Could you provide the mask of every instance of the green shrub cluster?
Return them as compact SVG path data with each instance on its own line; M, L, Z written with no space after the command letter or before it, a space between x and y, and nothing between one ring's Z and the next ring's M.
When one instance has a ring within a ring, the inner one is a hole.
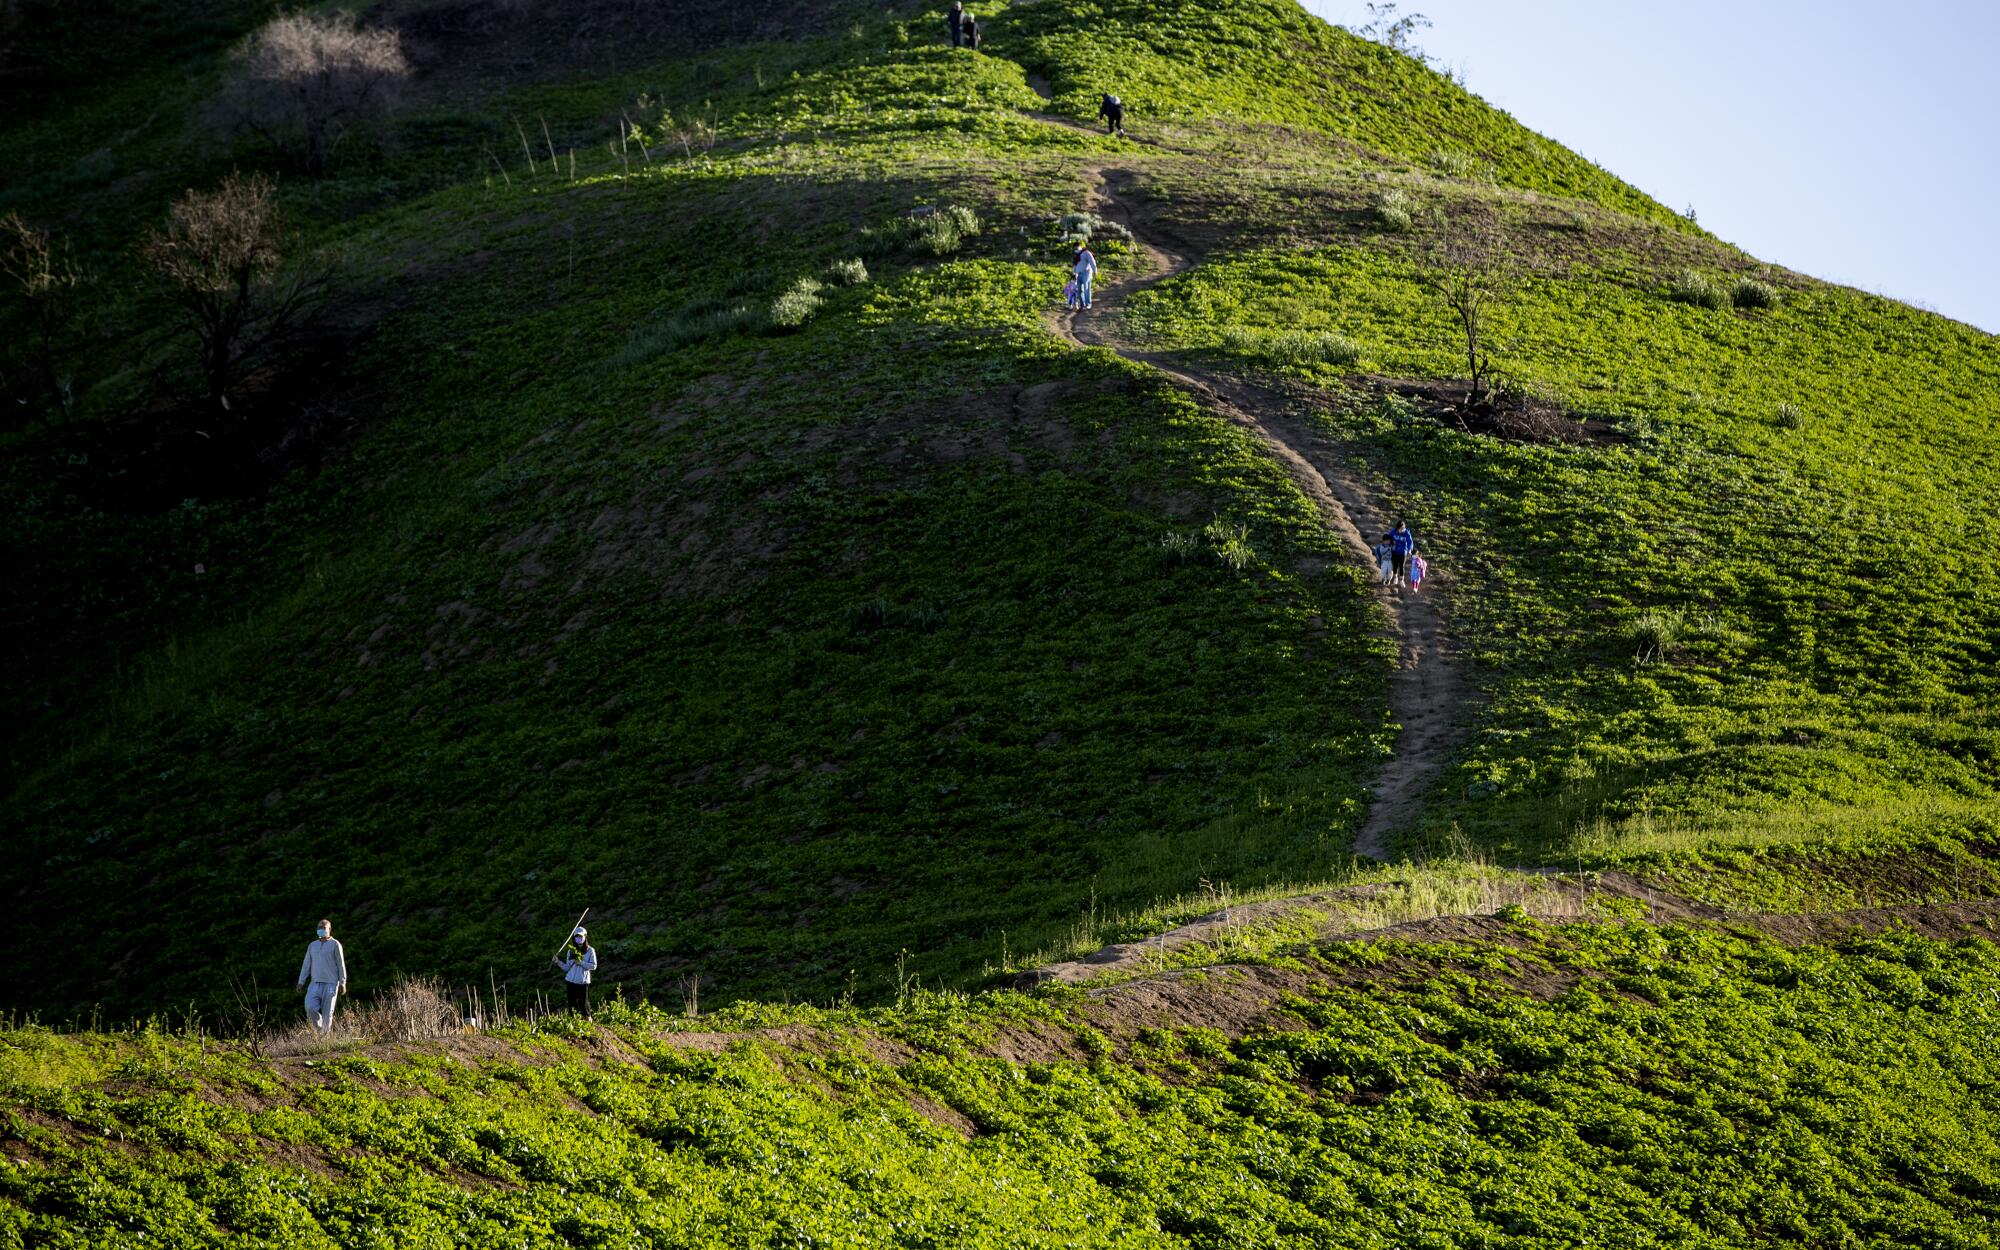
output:
M818 279L801 276L771 301L766 314L767 325L775 331L784 332L801 328L817 314L824 302L821 292L825 286Z
M831 285L844 287L864 284L869 281L870 275L864 262L860 257L836 261L830 264L824 272L825 281Z
M979 234L981 225L977 213L969 207L954 204L941 206L895 218L882 225L865 228L862 233L863 248L876 255L891 255L900 251L929 257L949 257L959 252L965 240Z
M1434 149L1425 156L1425 163L1432 172L1442 177L1461 179L1471 177L1479 167L1474 158L1462 152L1446 149Z
M1381 229L1391 233L1408 232L1415 225L1416 209L1411 197L1401 189L1390 189L1379 197L1375 205L1376 220Z
M1677 273L1668 285L1668 297L1674 300L1706 308L1767 309L1777 305L1779 298L1776 288L1765 282L1745 275L1726 282L1712 277L1698 270L1688 269Z
M761 331L768 323L766 310L754 303L725 296L713 296L694 300L661 319L636 329L613 360L620 366L636 365L682 346L728 335Z
M1730 302L1735 307L1743 309L1765 309L1773 307L1778 301L1778 291L1770 284L1752 277L1742 276L1735 279L1730 287Z
M1129 246L1133 241L1132 231L1121 222L1113 221L1087 211L1078 211L1062 215L1056 222L1056 230L1065 244L1096 243L1111 240Z
M1669 299L1703 308L1720 309L1729 307L1732 300L1729 289L1701 271L1689 269L1677 273L1668 284L1667 291Z

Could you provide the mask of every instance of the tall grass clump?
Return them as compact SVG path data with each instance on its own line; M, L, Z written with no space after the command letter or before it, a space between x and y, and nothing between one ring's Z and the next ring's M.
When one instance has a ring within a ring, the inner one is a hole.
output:
M1255 561L1255 553L1248 539L1248 526L1241 523L1232 525L1217 518L1204 527L1203 534L1211 554L1218 564L1236 572L1242 572Z
M1169 561L1179 563L1191 562L1199 558L1201 551L1200 539L1194 534L1186 531L1169 531L1161 536L1160 545L1162 556Z
M1415 222L1415 212L1413 203L1407 193L1399 189L1391 189L1380 197L1375 206L1376 223L1382 230L1393 233L1409 232Z
M1433 173L1443 177L1458 178L1468 177L1475 171L1477 164L1473 157L1465 153L1446 149L1433 149L1426 158L1426 163Z
M1628 637L1634 648L1634 660L1641 665L1668 662L1698 653L1712 653L1737 647L1746 641L1746 635L1712 615L1693 615L1679 608L1654 608L1641 613L1629 627Z
M1672 300L1703 308L1720 309L1728 307L1731 301L1730 292L1713 279L1696 270L1688 269L1677 274L1668 285L1668 297Z
M801 328L817 314L823 303L820 293L825 287L816 279L802 276L770 303L767 312L768 327L775 331L789 331Z
M1128 244L1134 240L1130 229L1121 223L1109 220L1091 212L1080 211L1066 214L1057 220L1057 229L1065 244L1087 243L1109 239Z
M1761 309L1773 307L1778 301L1778 293L1771 284L1747 276L1737 278L1729 289L1730 301L1737 309Z
M977 214L970 208L960 205L948 205L919 211L862 231L863 250L880 257L903 251L942 257L957 254L966 238L978 235L982 227Z
M737 333L753 333L765 327L765 309L752 302L707 297L690 303L659 320L636 330L612 360L618 366L632 366L647 361L683 345Z
M869 281L870 275L863 260L858 257L836 261L828 265L824 273L826 283L833 286L848 287L864 284Z
M1316 365L1351 367L1361 359L1362 353L1358 345L1340 335L1300 330L1288 330L1266 333L1241 327L1231 327L1223 332L1222 347L1231 353L1279 366L1306 367Z
M1775 413L1778 426L1789 431L1796 431L1804 428L1807 422L1805 413L1798 405L1786 400L1778 405Z

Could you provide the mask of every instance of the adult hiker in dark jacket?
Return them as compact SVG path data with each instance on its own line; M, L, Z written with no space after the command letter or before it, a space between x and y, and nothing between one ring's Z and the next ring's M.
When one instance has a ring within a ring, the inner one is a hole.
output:
M579 925L573 932L569 943L555 961L565 974L567 1008L570 1013L590 1018L589 988L593 972L598 968L598 955L588 942L587 930Z
M973 15L969 12L963 15L961 29L963 46L969 49L976 50L980 47L981 35L979 28Z
M1409 557L1416 547L1414 536L1403 521L1398 520L1390 536L1394 578L1399 586L1406 586Z
M1123 123L1124 109L1120 98L1114 94L1104 93L1101 98L1100 108L1097 116L1107 121L1107 133L1123 134Z
M946 18L946 23L952 46L956 48L962 45L963 27L966 16L963 11L962 0L954 0Z

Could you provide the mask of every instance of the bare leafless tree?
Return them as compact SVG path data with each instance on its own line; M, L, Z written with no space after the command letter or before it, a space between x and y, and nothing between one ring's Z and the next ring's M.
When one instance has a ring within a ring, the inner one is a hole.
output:
M259 135L314 175L321 174L345 136L394 106L413 72L397 31L361 28L351 14L339 11L327 14L281 13L240 44L224 90L225 107L234 121Z
M146 260L163 279L198 341L198 367L209 401L227 410L229 391L246 366L272 349L324 291L331 269L324 257L303 255L286 232L271 180L261 175L232 174L214 191L189 190L173 203L167 226L149 231L141 247Z
M1470 384L1468 402L1475 405L1490 401L1494 369L1487 332L1489 312L1515 287L1516 274L1499 233L1488 224L1447 218L1419 253L1419 270L1423 283L1438 295L1453 316L1466 358Z
M50 420L66 420L73 413L78 395L77 376L66 368L74 341L78 310L76 294L85 276L60 239L27 223L18 213L0 218L0 273L5 273L10 293L25 304L29 330L28 341L20 345L28 377L22 398Z

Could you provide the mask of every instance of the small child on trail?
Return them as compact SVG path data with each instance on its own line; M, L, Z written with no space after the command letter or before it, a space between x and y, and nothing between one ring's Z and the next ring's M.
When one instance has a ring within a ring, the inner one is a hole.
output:
M1409 586L1412 591L1420 591L1421 584L1427 574L1427 561L1417 552L1413 550L1410 555L1409 562Z
M1386 587L1394 581L1392 566L1392 549L1390 535L1385 533L1371 550L1379 571L1378 586Z
M1064 287L1064 299L1066 308L1074 310L1078 307L1079 285L1078 279L1073 274Z
M1123 135L1123 107L1120 98L1116 94L1104 93L1097 116L1107 121L1107 133Z

